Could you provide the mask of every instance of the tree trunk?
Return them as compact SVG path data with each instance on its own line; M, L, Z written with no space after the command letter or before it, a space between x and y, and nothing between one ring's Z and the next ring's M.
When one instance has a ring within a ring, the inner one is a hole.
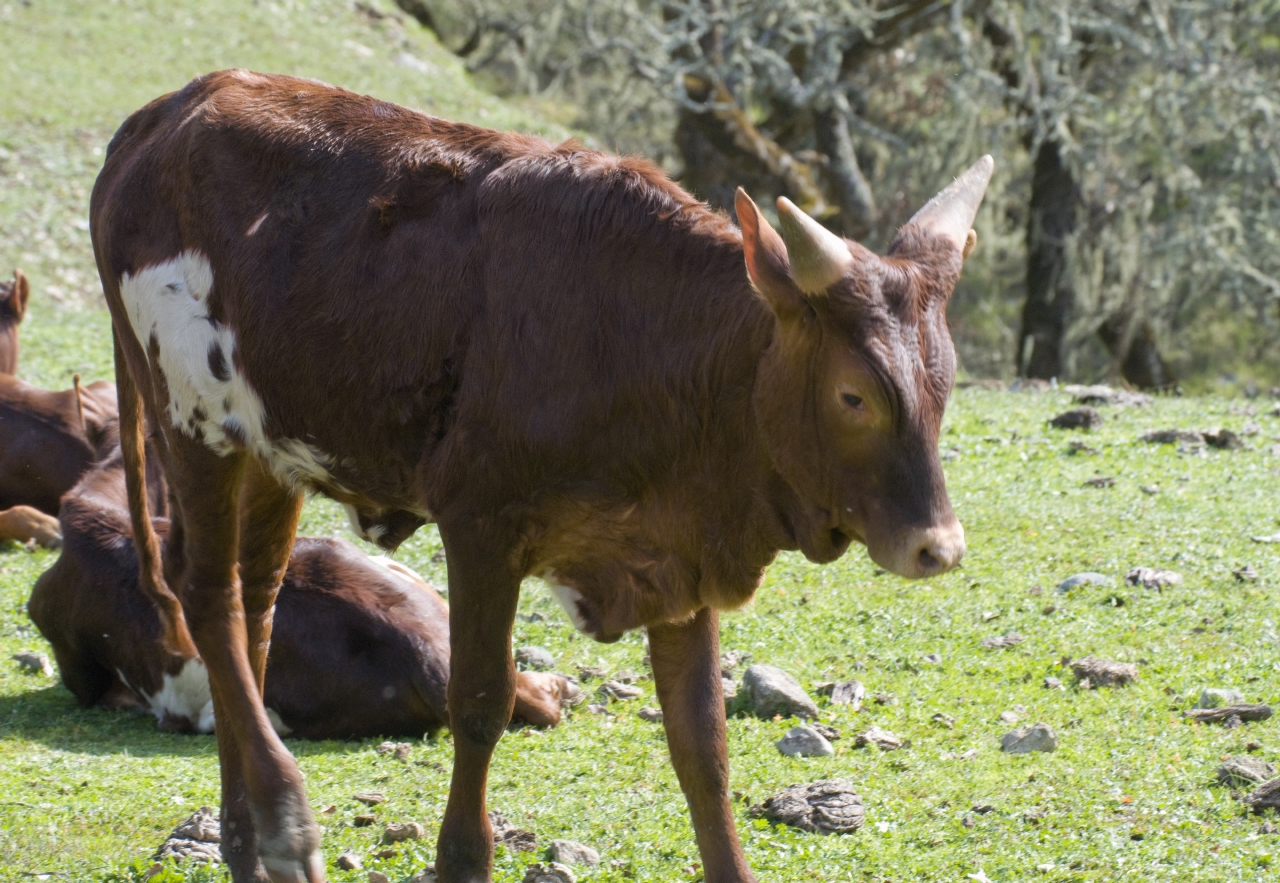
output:
M1112 355L1114 362L1119 365L1121 376L1131 385L1141 389L1159 390L1174 388L1176 380L1168 365L1159 353L1153 328L1146 319L1137 321L1131 329L1128 317L1117 315L1107 320L1099 329L1099 337Z
M836 107L815 113L814 120L815 134L818 150L828 157L828 174L840 211L839 224L846 236L860 241L870 232L879 215L870 186L860 168L853 147L844 115Z
M1027 233L1027 289L1016 356L1019 376L1046 379L1065 376L1067 366L1066 337L1075 301L1074 283L1067 255L1068 240L1075 230L1079 191L1070 171L1063 161L1058 143L1048 138L1040 144L1035 158Z

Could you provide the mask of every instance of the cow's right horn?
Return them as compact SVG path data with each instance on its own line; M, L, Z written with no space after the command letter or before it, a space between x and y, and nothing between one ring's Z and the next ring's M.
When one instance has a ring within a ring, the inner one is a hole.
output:
M916 225L947 239L967 257L977 238L970 242L971 228L994 169L994 161L990 155L985 155L933 198L909 220L907 226Z
M843 239L829 231L784 197L779 197L777 203L781 234L788 254L792 279L801 291L810 295L821 294L843 277L853 259Z

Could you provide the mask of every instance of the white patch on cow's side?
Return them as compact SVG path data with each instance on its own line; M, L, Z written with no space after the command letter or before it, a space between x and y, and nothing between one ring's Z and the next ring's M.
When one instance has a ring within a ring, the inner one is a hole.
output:
M578 602L583 596L576 590L559 582L556 574L552 571L548 570L540 576L552 591L556 599L569 617L574 626L582 633L589 634L586 630L584 621L578 607Z
M277 734L283 737L288 735L293 731L283 721L279 714L275 710L270 708L265 708L266 715L271 725Z
M200 252L192 248L174 258L121 276L120 291L133 330L144 351L164 376L168 392L167 415L174 426L190 436L200 438L212 450L225 456L242 445L266 463L277 478L292 487L308 484L335 484L330 473L334 458L298 439L269 440L265 433L266 417L262 400L235 363L237 344L234 330L212 319L207 302L214 282L210 261Z
M121 681L147 705L158 721L164 721L166 717L188 720L201 733L213 732L212 702L207 671L202 660L198 658L187 659L177 675L163 674L161 687L156 693L150 694L132 687L122 671L116 671Z

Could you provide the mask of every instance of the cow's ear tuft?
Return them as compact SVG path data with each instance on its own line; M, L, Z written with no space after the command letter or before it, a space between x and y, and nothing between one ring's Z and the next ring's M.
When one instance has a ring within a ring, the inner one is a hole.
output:
M742 188L738 188L735 198L735 206L742 235L746 267L752 285L778 316L788 316L806 308L803 296L792 280L786 247L782 239L763 216L758 207Z

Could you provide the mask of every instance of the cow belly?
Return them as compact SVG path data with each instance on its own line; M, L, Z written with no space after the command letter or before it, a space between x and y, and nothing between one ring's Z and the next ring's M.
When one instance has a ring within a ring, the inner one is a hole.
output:
M162 375L169 400L159 403L172 426L224 456L237 449L248 450L263 461L281 482L290 487L313 486L343 491L331 474L333 457L298 439L267 439L264 402L234 362L237 348L235 330L213 319L208 306L214 279L210 261L198 250L190 249L171 259L121 276L120 292L133 331L146 355L152 372Z

